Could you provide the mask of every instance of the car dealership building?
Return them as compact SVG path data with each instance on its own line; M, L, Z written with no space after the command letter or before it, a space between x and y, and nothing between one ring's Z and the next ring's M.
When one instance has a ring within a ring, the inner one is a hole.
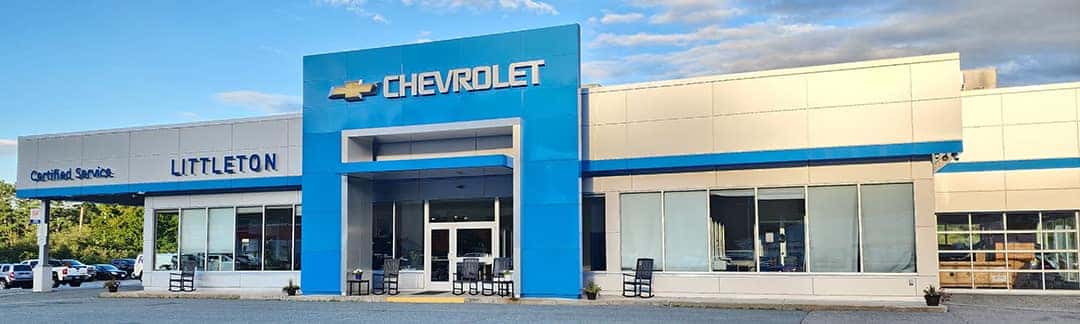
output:
M19 137L17 195L22 198L131 204L145 206L144 253L147 257L146 289L167 289L169 272L184 260L196 262L199 289L279 289L291 279L298 280L304 294L342 295L353 268L379 272L383 259L400 259L403 290L448 291L459 259L512 258L517 292L524 297L578 297L585 282L596 281L607 294L619 294L622 276L640 258L655 259L657 296L775 295L917 297L928 284L977 291L1079 291L1077 212L1080 208L1080 83L998 89L960 68L960 54L954 53L609 86L582 86L579 26L570 25L434 42L304 56L302 114L25 137Z

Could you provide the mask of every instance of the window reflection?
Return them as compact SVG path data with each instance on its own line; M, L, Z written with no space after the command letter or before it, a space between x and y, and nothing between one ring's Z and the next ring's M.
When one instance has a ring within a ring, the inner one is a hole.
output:
M745 190L719 190L710 192L710 216L712 228L712 242L713 258L711 266L714 271L750 272L756 271L756 263L754 259L754 231L755 215L754 190L749 189Z
M805 272L805 195L804 188L793 188L759 189L758 205L759 211L759 237L762 247L762 253L759 264L761 271L774 272Z

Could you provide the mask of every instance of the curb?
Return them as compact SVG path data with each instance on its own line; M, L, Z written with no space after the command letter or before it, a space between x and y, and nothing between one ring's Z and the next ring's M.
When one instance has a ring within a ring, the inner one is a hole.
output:
M501 304L555 306L639 306L688 308L759 310L798 311L810 312L815 311L857 311L907 313L947 313L948 306L885 305L853 304L816 304L800 302L788 302L783 300L767 301L726 302L682 300L640 300L602 299L593 301L583 300L533 298L518 299L471 297L447 297L385 296L372 295L364 296L306 296L221 294L193 293L148 293L141 291L131 291L115 293L101 292L99 298L197 299L216 300L249 300L311 302L361 302L372 303L477 304Z

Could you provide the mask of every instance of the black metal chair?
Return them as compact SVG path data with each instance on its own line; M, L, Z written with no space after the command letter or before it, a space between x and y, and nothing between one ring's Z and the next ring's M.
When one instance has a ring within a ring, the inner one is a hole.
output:
M379 295L384 294L395 295L399 294L398 286L399 280L400 261L397 259L385 259L384 261L380 286L374 293Z
M633 274L623 273L623 291L622 293L624 297L633 297L650 298L654 296L652 288L653 278L653 270L654 260L650 258L639 258L636 262L636 266Z
M478 259L474 258L467 258L458 264L458 270L455 275L455 279L452 284L452 293L455 295L461 295L465 293L467 284L469 295L475 295L479 294L478 285L480 281L480 264Z
M169 285L168 289L170 292L195 291L195 285L194 287L196 264L194 261L187 261L182 263L178 272L170 272Z
M491 296L497 294L500 296L507 296L512 294L513 290L513 281L511 276L505 272L512 270L512 259L508 258L495 258L493 264L492 271L481 283L481 294L485 296Z

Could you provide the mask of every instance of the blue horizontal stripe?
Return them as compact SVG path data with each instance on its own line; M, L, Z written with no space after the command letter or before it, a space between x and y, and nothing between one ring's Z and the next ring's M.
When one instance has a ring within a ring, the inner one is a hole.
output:
M754 168L771 165L785 166L794 163L812 163L816 162L876 160L927 156L937 153L961 152L963 148L962 141L949 141L833 147L777 150L686 155L582 161L582 172L588 176L648 172L656 172L679 171L737 167Z
M937 172L939 173L971 172L992 171L1031 170L1047 169L1068 168L1080 168L1080 158L1051 158L1049 159L1012 160L996 161L970 162L953 162L946 165Z
M91 185L87 186L16 190L16 196L25 199L73 199L88 196L129 196L133 194L153 195L172 194L207 193L270 190L293 190L301 188L301 176L278 176L276 177L268 177L233 179L207 180L164 182L105 185Z
M372 173L428 170L437 169L471 168L488 167L494 167L513 168L512 158L506 155L499 154L497 155L489 155L434 158L399 160L383 161L342 163L338 173L343 174Z

